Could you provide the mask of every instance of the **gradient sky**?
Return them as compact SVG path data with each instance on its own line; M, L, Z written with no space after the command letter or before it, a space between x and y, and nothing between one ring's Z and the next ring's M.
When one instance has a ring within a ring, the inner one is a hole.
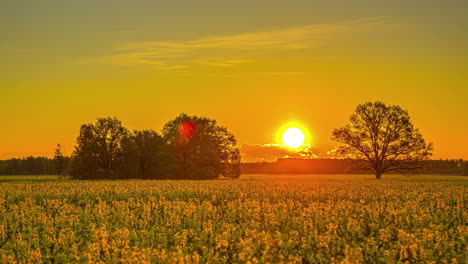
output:
M43 0L2 0L0 11L0 125L0 158L34 155L52 155L56 143L61 142L67 155L72 151L81 124L92 122L98 117L118 116L129 129L161 129L164 123L182 112L213 118L236 134L239 144L260 144L275 143L276 131L286 123L296 121L307 127L311 135L307 142L321 148L333 148L335 144L329 140L332 129L345 124L357 104L369 101L380 100L388 104L398 104L409 111L415 125L435 147L435 158L468 158L468 0L406 0L380 1L376 0L280 1L269 0L203 1Z

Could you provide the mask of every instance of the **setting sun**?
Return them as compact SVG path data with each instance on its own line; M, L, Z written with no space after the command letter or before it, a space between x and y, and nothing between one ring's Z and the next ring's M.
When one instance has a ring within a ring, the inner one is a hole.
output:
M291 127L286 130L283 134L282 138L284 145L285 145L292 148L297 148L303 144L305 138L304 134L300 129L295 127Z
M468 0L358 1L341 0L253 1L164 1L88 0L76 1L0 0L0 111L0 221L0 263L98 263L133 262L171 263L178 262L201 263L468 263L468 191L468 15Z

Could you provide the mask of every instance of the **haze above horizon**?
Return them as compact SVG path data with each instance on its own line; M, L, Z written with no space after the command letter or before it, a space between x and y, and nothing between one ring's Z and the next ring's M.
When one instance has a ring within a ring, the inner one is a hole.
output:
M3 100L0 106L0 159L33 155L52 155L56 143L62 143L66 154L71 154L81 124L94 122L97 117L116 116L130 129L161 129L165 122L184 112L216 119L236 136L240 145L261 145L278 143L275 134L285 124L296 121L308 129L313 145L321 149L333 149L336 144L330 140L331 130L347 123L349 116L357 105L366 101L382 101L388 104L396 104L409 111L413 123L435 147L434 158L468 158L468 107L468 33L467 2L459 0L439 1L370 1L232 1L96 1L27 1L4 2L0 11L0 96Z

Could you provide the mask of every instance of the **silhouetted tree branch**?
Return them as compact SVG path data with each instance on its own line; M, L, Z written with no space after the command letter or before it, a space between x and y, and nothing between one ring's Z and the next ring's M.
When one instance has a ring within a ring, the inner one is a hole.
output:
M350 118L350 124L334 130L332 134L332 139L343 144L339 149L340 153L356 159L360 159L365 161L369 164L368 168L372 170L378 180L382 174L392 171L404 172L413 170L421 167L419 161L427 159L431 155L432 145L426 143L418 129L414 128L407 111L402 109L398 106L387 106L381 102L368 102L358 106Z

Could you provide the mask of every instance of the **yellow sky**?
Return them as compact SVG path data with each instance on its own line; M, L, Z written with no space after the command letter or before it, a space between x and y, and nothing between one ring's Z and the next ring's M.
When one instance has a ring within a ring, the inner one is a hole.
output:
M56 143L61 142L67 154L71 152L81 124L91 122L101 116L117 116L131 129L160 129L165 122L182 112L210 117L227 126L237 137L240 144L262 144L275 143L276 132L286 123L296 121L307 127L311 135L307 142L323 149L335 147L329 138L333 128L344 125L357 104L369 101L380 100L388 104L397 104L410 111L414 123L428 140L434 142L436 158L468 158L468 112L467 108L468 88L468 41L466 12L468 4L464 1L284 1L122 1L31 1L8 2L0 12L0 93L1 103L0 158L30 155L52 155Z

